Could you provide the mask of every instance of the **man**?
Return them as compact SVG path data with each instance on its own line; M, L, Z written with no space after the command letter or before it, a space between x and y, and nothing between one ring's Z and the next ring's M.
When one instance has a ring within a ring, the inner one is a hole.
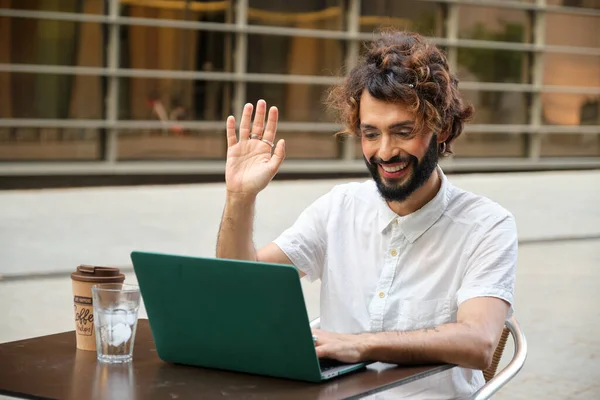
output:
M417 34L390 31L382 34L344 81L330 92L329 103L338 112L345 129L342 133L359 136L366 165L373 179L363 183L353 183L337 186L310 205L290 228L265 247L255 250L252 240L253 211L257 194L266 187L277 172L285 156L285 143L281 139L274 145L278 116L277 108L270 107L265 128L266 102L258 101L253 124L251 103L244 107L237 140L234 117L227 118L228 150L226 172L227 198L217 245L217 257L292 264L311 280L321 279L321 329L315 331L317 356L349 362L369 360L403 364L428 363L451 363L459 366L437 376L434 387L425 394L425 398L449 398L471 394L484 384L481 370L489 366L505 321L512 309L517 251L517 237L514 219L509 212L491 201L453 186L437 165L439 157L447 154L473 110L462 102L455 77L450 73L444 54Z

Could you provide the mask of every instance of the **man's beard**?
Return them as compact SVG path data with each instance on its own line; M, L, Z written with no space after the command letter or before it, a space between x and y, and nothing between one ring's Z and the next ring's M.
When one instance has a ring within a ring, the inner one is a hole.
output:
M385 161L375 156L368 161L364 158L368 169L372 176L383 199L389 202L401 202L405 200L425 183L436 169L439 157L438 153L437 136L433 135L426 153L420 162L415 156L409 155L401 157L397 156ZM404 168L412 168L412 173L409 177L404 176L399 178L398 181L404 180L404 183L395 182L382 177L378 167L379 164L388 164L401 163L406 162L410 163Z

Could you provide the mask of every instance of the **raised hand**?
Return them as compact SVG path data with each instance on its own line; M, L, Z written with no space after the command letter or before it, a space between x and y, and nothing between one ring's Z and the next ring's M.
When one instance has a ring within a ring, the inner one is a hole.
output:
M227 118L227 142L228 146L225 178L228 193L232 195L255 196L268 185L277 172L285 156L285 140L280 140L274 145L277 127L278 111L276 107L270 107L265 129L266 102L260 99L257 103L254 121L251 125L253 107L252 104L245 104L240 122L239 141L236 135L235 124L235 119L232 115Z

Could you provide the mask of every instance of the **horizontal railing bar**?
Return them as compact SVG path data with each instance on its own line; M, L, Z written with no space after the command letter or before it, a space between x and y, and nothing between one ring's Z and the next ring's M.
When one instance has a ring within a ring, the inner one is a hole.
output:
M153 18L121 17L112 18L106 15L45 11L0 9L0 16L56 20L78 22L91 22L112 24L189 29L237 33L275 35L282 36L311 37L315 38L339 40L360 40L369 41L377 37L375 33L363 32L351 32L336 30L311 29L254 25L240 26L236 24L227 23L196 21L185 21ZM593 55L600 55L600 49L596 48L569 46L538 45L527 43L508 42L462 39L451 40L441 37L428 37L431 41L437 44L454 47L461 47L504 50L527 51L541 51L570 54Z
M169 129L177 126L185 130L224 130L225 121L169 121L165 122L152 120L122 120L111 123L107 120L71 119L41 119L1 118L0 127L7 128L51 128L74 129L105 129L109 128L120 130L122 134L126 134L130 131L145 129ZM468 124L464 127L466 132L486 133L505 133L510 134L535 133L600 134L600 125L540 125L516 124ZM317 132L334 133L342 128L340 124L329 122L303 122L281 121L278 125L278 131L287 132Z
M240 74L228 72L189 71L175 70L135 69L119 69L113 70L108 68L96 67L45 65L19 64L0 64L0 72L56 74L102 76L115 76L123 78L171 79L216 81L221 82L235 82L285 84L298 84L333 85L342 81L343 77L337 76L296 75L288 74L250 73ZM460 83L460 89L465 90L473 90L519 92L545 92L600 95L600 87L543 85L537 86L531 84L517 83L464 81Z
M225 169L225 160L213 161L146 161L142 162L120 161L111 164L104 162L8 162L0 163L0 176L31 176L38 175L42 176L65 175L117 175L158 174L162 175L177 174L223 174ZM600 158L543 158L536 160L532 160L525 158L510 158L492 159L488 158L460 159L455 157L451 160L443 159L440 164L444 170L457 172L474 170L483 171L505 171L528 170L589 168L600 168ZM280 169L280 173L366 173L365 165L363 160L302 160L286 159Z

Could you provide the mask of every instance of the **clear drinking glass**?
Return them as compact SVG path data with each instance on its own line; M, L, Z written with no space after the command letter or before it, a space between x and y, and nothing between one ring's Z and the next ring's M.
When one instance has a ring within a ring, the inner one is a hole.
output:
M122 363L131 361L137 324L141 295L138 286L120 283L97 284L92 287L92 294L97 356L99 361L110 363Z

